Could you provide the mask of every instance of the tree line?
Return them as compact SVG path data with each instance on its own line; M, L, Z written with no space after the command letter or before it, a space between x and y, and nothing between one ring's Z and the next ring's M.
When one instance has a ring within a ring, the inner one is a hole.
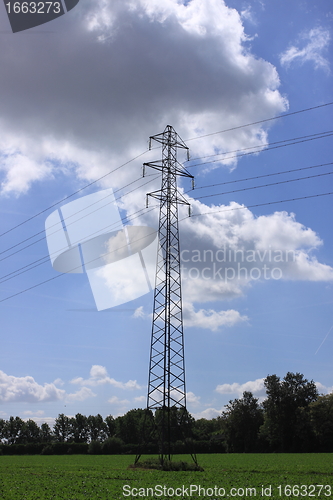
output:
M264 381L267 396L262 403L249 391L244 392L242 397L229 401L221 415L210 420L202 418L196 420L185 410L171 409L173 452L184 452L190 441L196 452L332 452L333 448L333 394L324 396L319 394L315 383L304 378L302 374L288 372L282 380L277 375L268 375ZM134 409L116 418L110 415L104 419L100 414L85 416L79 413L72 417L59 413L52 428L46 422L39 426L31 419L25 421L18 417L10 417L9 420L0 419L0 453L10 454L19 453L135 453L144 439L149 452L158 452L158 438L161 425L161 412L153 412L141 409Z
M266 393L266 399L260 404L258 399L250 392L244 392L243 397L229 402L219 418L226 451L233 452L333 452L333 393L328 395L319 395L317 388L314 381L309 381L301 374L288 372L282 380L276 375L267 376L264 382Z

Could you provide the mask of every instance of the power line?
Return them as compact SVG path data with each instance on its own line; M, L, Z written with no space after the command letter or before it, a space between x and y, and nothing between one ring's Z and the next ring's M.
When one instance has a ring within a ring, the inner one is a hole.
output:
M279 143L288 141L288 142L297 140L299 139L310 138L324 134L330 134L333 132L329 131L331 132L326 132L314 134L312 134L308 136L298 137L300 138L287 139L283 141L278 141L270 144L279 144ZM0 252L0 255L31 239L36 236L43 233L43 231L40 231L34 235L29 237L14 245ZM222 154L228 154L243 151L248 149L252 149L256 147L262 147L262 145L257 145L259 146L253 146L249 148L246 148L228 152ZM140 178L116 190L115 192L117 192L140 180ZM82 211L86 210L90 206L95 205L93 204L99 203L100 200L88 206L81 210ZM49 209L46 209L32 217L35 217L40 214L43 213ZM202 165L210 162L204 162L206 163L202 163L195 165L191 165L191 167L197 166L198 165ZM69 195L68 197L64 198L64 200L67 199L73 195ZM11 229L14 229L20 225L24 224L22 223ZM50 207L47 208L52 208L57 204L55 204ZM73 216L80 212L80 211L71 215ZM222 161L226 159L229 159L229 157L221 160ZM253 154L257 152L252 152L249 154ZM272 148L268 148L267 150L274 149ZM211 162L215 161L220 161L218 160L214 160ZM37 241L37 242L42 240L43 238ZM217 156L215 155L209 155L212 156ZM31 218L27 220L27 221L32 219ZM3 233L2 235L6 234L7 233ZM86 188L80 188L82 189L80 190L84 189ZM320 137L315 137L318 138L322 138ZM78 191L77 192L72 194L76 194ZM238 155L236 156L240 156L242 155ZM201 158L197 158L195 159L199 159Z
M4 232L0 234L0 238L5 235L35 218L40 215L84 190L98 182L112 173L127 165L133 161L139 158L148 152L148 149L135 157L131 159L104 175L93 181L67 196L62 199L39 212ZM189 141L204 138L213 135L224 133L230 131L235 130L262 123L298 114L317 109L332 105L333 102L329 102L321 105L315 106L308 108L266 119L246 124L216 132L194 137L186 140Z
M308 169L317 168L324 166L333 165L333 161L328 163L306 167L284 171L257 176L246 178L238 179L230 181L226 181L221 183L217 183L209 185L195 187L194 189L195 190L213 187L221 185L231 184L234 183L262 178L274 176L289 173L306 170ZM185 193L187 193L194 190L191 190L190 190Z
M0 259L0 262L10 257L39 242L44 240L47 236L43 236L43 237L20 249ZM43 229L42 231L36 233L32 236L25 239L0 253L0 255L20 245L36 236L45 232ZM68 226L75 223L89 215L103 208L107 205L113 203L112 201L103 205L97 209L89 213L74 221L73 221L66 225ZM97 200L99 201L93 203L69 216L68 219L92 206L101 201L101 200ZM139 186L130 191L115 199L114 201L116 201L139 189ZM156 179L156 175L154 178L141 185L140 188ZM128 184L122 188L119 188L116 192L123 189L128 186L134 182L143 178L141 178ZM54 234L62 230L62 223L60 228L49 235ZM60 223L57 223L49 227L51 228L56 226ZM108 198L111 194L105 196L102 200Z
M46 255L41 258L26 265L20 268L15 270L8 274L1 277L0 276L1 283L8 280L3 280L3 278L6 278L11 275L16 274L16 276L12 276L15 277L19 275L20 274L22 274L30 270L29 268L25 271L21 271L26 268L32 265L31 270L33 268L43 264L49 260L49 259L55 253L51 253L51 254ZM126 220L130 221L141 216L133 217L132 216L146 209L141 209L126 217L122 218L122 223ZM106 229L110 229L114 226L118 226L118 222L115 222L103 228L104 230ZM97 231L88 235L89 236L91 237L100 232L100 230ZM60 249L61 251L65 251L68 250L68 246L67 246ZM40 262L41 260L45 260L45 262ZM37 241L40 241L45 238L45 237L40 240ZM37 266L32 266L35 264ZM116 227L113 229L116 230Z
M78 269L81 269L81 265L74 267L69 272L65 273L59 274L42 282L36 284L12 295L0 300L0 303L8 300L40 286L44 284L66 275L67 274L72 273ZM113 251L107 252L85 263L85 265L89 264L95 261L100 259L100 258L118 251L122 248L127 248L127 243L123 247L119 247ZM155 231L151 233L146 234L142 237L132 241L136 242L146 238L151 235L155 234L157 232ZM154 206L147 211L149 212L158 207ZM146 209L141 209L144 210ZM22 274L24 273L19 273Z
M300 178L281 181L264 185L255 186L247 187L235 190L230 191L211 194L193 198L198 200L200 199L228 194L261 188L273 186L281 184L314 178L329 175L333 173L332 171L327 173L317 174L312 176L308 176ZM200 189L208 187L214 187L220 185L252 179L254 179L287 173L313 168L316 168L322 166L329 165L333 164L333 162L330 163L313 166L290 170L288 171L269 174L264 175L246 179L241 179L234 181L230 181L223 183L216 184L205 186L200 187L194 189ZM1 259L0 258L0 262L10 257L39 242L44 240L47 237L43 236L43 237L13 253ZM69 225L75 223L85 217L86 215L68 224ZM118 198L116 200L120 199L127 194L129 194L135 190L133 190ZM51 234L54 234L57 232L62 230L62 227L60 229ZM37 262L42 259L40 259L30 264L33 264ZM144 184L147 184L156 178L155 176L151 181ZM88 216L89 215L95 212L89 212ZM96 233L93 233L88 236L92 236ZM106 206L104 205L97 210ZM31 237L23 241L33 238ZM13 272L9 274L15 273L16 271ZM39 234L45 231L41 231ZM188 193L192 191L187 191ZM76 214L82 211L77 212ZM43 257L45 258L49 256ZM18 269L20 270L24 268ZM19 244L15 245L16 246ZM3 253L7 250L4 251ZM23 266L26 267L28 266Z
M12 246L0 252L0 256L1 255L12 249L41 234L45 232L42 230ZM101 200L99 200L76 212L70 215L68 218L70 218L77 214L98 203L102 200L100 199ZM142 177L139 178L124 186L120 188L115 191L113 191L113 194L117 192L142 179ZM49 227L51 228L55 226L60 224L58 223L57 223L52 226ZM103 199L105 199L110 196L110 194L101 199Z
M249 152L224 158L209 161L195 164L193 165L188 165L187 168L191 168L217 162L222 162L230 159L237 158L253 154L270 151L271 150L289 146L302 143L307 142L314 140L325 138L329 137L333 135L333 131L332 133L323 133L327 135L323 135L306 139L300 140L287 144L278 145L273 147L268 147L265 149L259 149L256 151ZM295 139L290 139L293 140Z
M47 255L18 269L11 272L4 276L0 277L0 284L4 282L14 278L31 270L49 261L49 257L53 254ZM200 189L213 187L226 184L255 179L288 173L309 169L316 168L323 166L332 165L333 161L329 163L306 167L268 174L265 175L225 182L223 183L214 184L195 188L196 189ZM327 173L295 179L293 179L276 183L267 184L267 185L249 187L237 190L209 195L195 198L198 199L237 192L242 191L264 187L268 187L274 185L306 179L331 174L332 172ZM133 215L134 215L145 209L142 209L129 215L122 220L124 223L126 219L128 221L134 220ZM36 243L45 239L45 235L44 237L40 239L28 246L24 247L24 249L29 247ZM106 228L111 228L114 224L111 225ZM92 236L96 233L93 233L88 236ZM89 207L95 204L96 203L89 205ZM154 176L153 180L158 176ZM75 213L75 215L83 210ZM62 249L67 250L67 247ZM131 191L123 196L132 192ZM77 222L76 220L71 223ZM16 252L10 255L18 253ZM190 190L187 192L194 191ZM30 269L25 269L28 267ZM131 183L136 182L137 180Z
M309 195L307 196L288 199L269 202L259 204L243 206L244 207L237 207L230 209L220 210L207 212L199 214L192 214L190 218L195 217L217 213L226 212L237 210L241 210L263 206L265 206L282 203L286 202L297 201L307 199L314 198L331 195L333 194L333 192L327 192L329 193L324 193L313 195ZM187 216L180 220L184 220L188 218Z
M277 182L264 185L255 186L247 187L239 189L226 192L212 194L201 196L194 199L200 199L217 196L220 195L228 194L250 190L260 188L273 186L288 183L297 181L310 179L314 178L333 174L333 172L327 172L329 173L316 174L316 175L299 178L295 179L291 179Z
M46 236L43 236L43 238L41 238L33 243L22 248L13 253L2 258L0 261L4 260L32 246L36 243L45 239L46 239ZM128 219L128 222L137 218L138 217L131 217L134 215L147 209L145 208L140 208L142 209L138 210L129 216L127 216L121 219L123 222ZM113 222L113 223L106 226L102 229L110 229L114 226L115 226L114 230L116 230L119 223L117 222ZM35 261L28 264L22 268L18 269L18 271L25 268L26 267L40 261L42 259L39 259ZM100 230L94 232L87 235L88 236L92 237L101 231L101 229L98 229ZM64 251L69 249L67 246L60 249ZM55 253L53 253L46 256L42 258L51 257ZM14 272L9 274L12 274L16 272L17 271L12 271ZM54 231L57 232L59 231Z
M49 261L49 258L52 254L43 257L23 267L13 271L10 273L1 277L0 278L0 284L10 280L16 278L16 277L44 264ZM135 215L142 211L147 209L145 208L141 209L123 218L122 217L122 222L129 222L142 216L145 215L156 208L156 206L152 206L145 214ZM114 223L110 225L103 228L104 229L109 229L117 223ZM70 271L71 272L75 271L78 268L75 268ZM89 235L87 236L93 236L96 232ZM102 255L107 255L113 252L110 252ZM68 247L62 249L67 251ZM43 260L45 262L39 262ZM28 267L30 269L24 269ZM10 276L14 274L16 276ZM132 216L137 215L134 217ZM97 259L92 259L95 260ZM89 261L92 262L94 261Z
M87 188L98 182L106 177L111 174L147 153L149 151L147 150L142 153L131 159L104 175L86 185L74 192L55 203L51 205L39 212L18 224L14 226L8 230L0 234L0 238L1 237L28 222L40 215L44 213L52 208L65 201Z
M333 195L333 192L329 192L327 193L323 193L301 197L294 198L282 200L273 201L264 203L232 208L233 209L226 209L214 211L211 211L199 214L192 214L191 217L197 217L216 213L220 213L238 210L246 210L250 208L254 208L263 206L267 206L287 202L316 198L324 196ZM61 277L66 274L60 274L41 282L36 284L30 287L20 291L12 295L0 300L0 303L4 302L8 300L40 286ZM188 216L180 220L179 222L189 218ZM151 210L158 207L156 206L150 208ZM113 252L109 252L102 255L106 255ZM150 235L145 235L144 238L145 238ZM93 259L91 262L98 259ZM76 268L71 271L77 270ZM137 241L143 238L139 238ZM153 232L150 234L154 234ZM118 251L118 249L114 251Z
M194 161L207 158L240 152L258 148L260 153L261 149L262 148L266 146L270 146L287 142L303 139L316 137L314 136L326 136L326 134L331 134L333 133L332 129L331 131L322 132L299 137L290 139L286 139L278 141L276 141L268 143L260 144L253 146L245 148L238 149L233 151L228 151L226 152L213 154L200 157L192 158L190 160L186 160L186 162L190 161Z
M247 124L234 127L227 129L221 130L223 131L214 132L200 136L194 137L195 138L186 139L186 142L197 139L228 132L254 125L267 122L270 121L294 115L313 110L332 105L333 103L333 102L329 102L324 104L308 108L285 114L254 122Z
M296 181L305 180L313 178L327 175L331 175L333 172L327 172L329 173L318 174L311 176L304 177L300 178L281 181L264 185L254 186L243 188L236 190L225 192L206 195L199 197L194 199L201 199L216 196L249 190L277 185ZM0 284L11 279L31 270L32 269L47 262L49 258L53 255L51 254L39 259L27 265L8 274L4 276L0 277ZM300 170L318 167L320 166L333 164L331 163L308 167L286 171L287 173ZM122 219L123 223L126 219L128 222L134 219L132 216L145 209L140 210ZM286 172L280 172L276 173L268 174L265 176L256 176L259 177L263 177L282 174ZM105 227L104 229L109 229L117 223ZM93 237L97 233L93 233L87 236ZM202 186L205 187L213 187L216 185L211 185L209 186ZM248 180L246 179L241 179L237 181L244 180ZM238 182L236 181L228 181L231 182ZM67 247L62 249L67 250ZM39 261L44 260L44 263ZM41 238L45 240L45 237ZM78 222L75 221L71 223ZM29 269L25 268L29 267ZM15 276L11 275L15 274ZM12 276L11 278L8 276Z
M285 144L277 147L284 147L284 146L296 144L300 142L307 142L307 140L313 140L315 139L329 137L327 136L333 135L333 130L328 132L324 132L320 133L312 134L308 136L298 137L300 138L287 139L283 141L278 141L270 144L279 144L282 142L286 142L295 141L301 139L308 138L305 141L301 140L292 144ZM0 252L0 255L20 245L38 235L43 233L45 231L40 231L16 244ZM190 165L190 167L194 167L200 165L221 161L236 157L243 156L245 155L235 155L237 156L229 157L217 160L213 160L209 162L199 163L201 164ZM222 154L226 154L233 153L239 151L243 151L248 149L252 149L256 147L261 147L261 145L257 146L253 146L249 148L246 148L233 151L224 153ZM125 188L141 179L140 178L116 190L115 193ZM101 202L99 200L70 216L71 217L95 204ZM270 147L262 151L268 151L272 149L276 149L276 147ZM143 186L139 186L139 187L123 195L124 196L138 189ZM38 242L43 240L46 237L43 237L32 244L32 245ZM246 153L246 155L250 154L254 154L259 151L254 151L249 153ZM40 214L45 212L47 209L44 210L33 217L35 217ZM30 245L28 245L21 250L29 247ZM238 182L236 181L229 181L229 183L234 182ZM66 199L73 195L70 195L64 199ZM19 226L15 226L15 227L11 229L14 229ZM227 183L220 183L225 185ZM327 135L321 135L323 134L329 134ZM276 175L275 173L270 175ZM12 255L18 252L14 252ZM0 263L3 259L0 259ZM209 155L212 156L217 156L215 155ZM261 176L262 178L266 176ZM56 205L55 203L52 207ZM260 178L260 176L256 177ZM107 197L111 195L107 195ZM201 157L204 158L206 157ZM198 159L200 158L195 158ZM312 167L307 167L310 168ZM105 174L108 175L110 174ZM2 233L5 234L7 233Z

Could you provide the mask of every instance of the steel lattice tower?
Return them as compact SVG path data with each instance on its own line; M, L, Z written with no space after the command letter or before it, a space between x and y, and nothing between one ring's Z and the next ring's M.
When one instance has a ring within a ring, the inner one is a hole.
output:
M178 204L190 205L178 191L177 186L177 176L194 178L177 162L177 149L185 150L189 160L189 150L185 144L172 127L168 125L163 133L150 137L149 149L153 139L162 145L162 160L144 164L144 169L149 166L162 172L161 189L147 194L147 201L150 196L160 201L159 226L159 235L160 247L157 258L150 357L147 405L148 410L158 410L162 412L161 446L160 455L163 463L164 457L170 458L171 424L171 412L173 408L186 410L184 351L181 280L179 232L178 225Z

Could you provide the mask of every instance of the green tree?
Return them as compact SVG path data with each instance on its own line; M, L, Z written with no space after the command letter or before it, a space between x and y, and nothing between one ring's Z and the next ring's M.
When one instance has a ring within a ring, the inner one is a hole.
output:
M41 432L39 427L35 421L30 419L23 423L21 430L20 435L17 442L25 444L30 443L37 443L41 441Z
M273 450L286 452L293 451L306 451L304 447L308 438L311 442L310 436L311 432L309 422L309 404L317 400L318 396L318 392L315 383L304 378L302 374L288 372L282 381L275 375L267 376L264 382L266 388L267 398L263 404L265 412L265 420L261 434L266 437L270 445Z
M105 440L108 436L107 431L108 428L106 423L104 422L103 417L99 414L95 416L90 415L87 420L88 431L89 435L90 441L97 441L101 442Z
M109 438L114 436L116 432L116 425L115 420L112 415L110 415L105 418L106 430L106 431L108 438Z
M89 432L88 421L87 417L79 413L77 413L74 417L69 420L70 428L70 434L76 443L86 443L88 439Z
M210 439L215 434L219 432L221 426L218 418L214 418L210 420L203 418L193 421L193 435L196 440L206 441Z
M0 443L3 442L6 437L6 421L4 419L0 419Z
M6 422L6 425L4 431L5 439L7 440L8 444L14 444L19 443L20 436L22 428L23 428L24 422L20 417L16 417L10 416L10 420Z
M324 452L333 452L333 392L332 394L319 396L317 401L310 403L309 408L311 425L315 436L317 451Z
M222 424L224 433L226 448L228 452L252 452L257 451L258 443L258 435L260 427L263 422L263 411L258 403L258 399L254 397L252 393L245 391L242 398L229 401L229 405L226 405L226 409L222 414Z
M134 409L129 411L123 416L115 418L116 430L116 436L123 440L127 444L139 444L141 441L141 437L143 432L143 428L145 417L145 410L141 409Z
M65 442L69 439L71 434L71 430L70 419L62 413L63 414L59 414L57 418L55 419L55 423L53 428L55 437L57 441L61 442Z
M50 427L47 423L43 422L41 426L41 433L40 431L41 441L44 443L50 443L52 440L52 432Z

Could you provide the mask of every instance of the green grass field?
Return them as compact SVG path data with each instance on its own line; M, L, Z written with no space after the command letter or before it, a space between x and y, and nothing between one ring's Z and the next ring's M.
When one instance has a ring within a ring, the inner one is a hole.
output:
M0 456L0 500L73 500L90 499L115 500L129 498L165 499L170 498L174 499L263 498L279 499L294 498L333 498L333 454L208 454L198 456L198 462L204 468L204 472L166 472L147 470L127 469L134 460L134 456L96 456L86 455L52 456ZM188 456L181 457L177 456L175 460L191 460Z

